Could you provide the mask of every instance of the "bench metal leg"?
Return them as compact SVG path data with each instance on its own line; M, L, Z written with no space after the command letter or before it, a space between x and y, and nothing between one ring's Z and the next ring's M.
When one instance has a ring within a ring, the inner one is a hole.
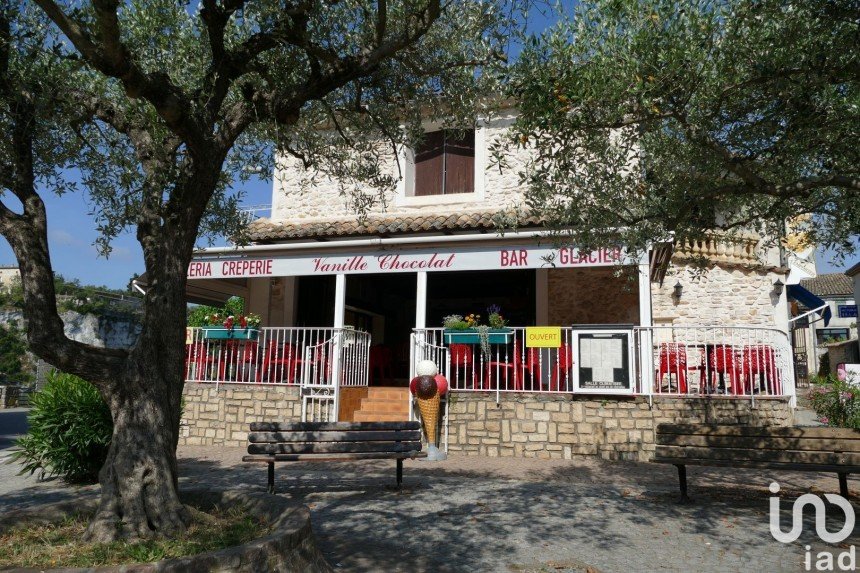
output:
M686 470L686 466L681 464L676 464L678 472L679 481L681 496L681 502L687 502L691 500L688 496L687 479Z
M848 488L847 479L848 473L838 473L840 491L840 495L846 499L849 499L849 492Z
M269 461L268 466L268 485L267 489L268 493L273 494L275 493L275 489L274 476L275 476L274 469L274 463Z
M396 475L397 483L397 487L400 488L402 484L403 472L403 459L398 457L397 462Z

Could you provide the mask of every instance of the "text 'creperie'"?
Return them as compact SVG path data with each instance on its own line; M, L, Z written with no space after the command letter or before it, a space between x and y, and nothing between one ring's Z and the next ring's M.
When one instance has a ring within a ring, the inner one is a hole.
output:
M214 262L207 261L193 262L189 265L188 274L188 278L213 277L213 265L217 265L220 272L217 276L228 277L261 276L268 276L272 275L273 259L249 259L245 260Z

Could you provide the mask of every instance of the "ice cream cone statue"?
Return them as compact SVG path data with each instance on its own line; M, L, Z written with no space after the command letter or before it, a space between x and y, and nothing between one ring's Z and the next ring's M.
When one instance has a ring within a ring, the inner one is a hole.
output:
M410 390L417 399L417 403L425 433L428 441L427 460L443 460L447 456L437 448L437 431L439 420L441 396L447 392L447 380L442 376L438 374L438 369L433 361L425 360L418 363L416 370L417 376L410 382Z

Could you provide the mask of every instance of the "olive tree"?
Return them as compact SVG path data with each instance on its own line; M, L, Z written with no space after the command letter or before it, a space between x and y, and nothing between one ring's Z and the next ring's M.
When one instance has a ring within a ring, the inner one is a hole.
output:
M855 248L860 229L860 94L860 10L857 3L828 0L791 1L777 0L592 0L581 2L569 16L529 44L517 64L510 87L522 110L514 134L514 144L530 148L533 159L523 173L528 205L570 240L587 246L622 242L633 250L645 249L651 240L697 238L710 229L755 230L774 239L784 235L787 221L805 220L805 240L849 253Z
M0 185L0 232L8 240L20 264L28 340L34 353L59 368L93 382L108 403L115 425L107 461L100 473L101 503L87 533L94 540L173 534L186 528L190 516L178 498L176 453L183 382L186 271L199 237L210 232L240 233L243 220L236 213L236 196L230 186L252 172L271 171L279 154L299 158L305 166L379 189L395 183L382 160L388 150L417 135L422 117L471 121L484 93L499 77L493 70L513 29L515 3L462 0L205 0L193 5L174 0L92 0L1 0L0 11ZM85 192L92 206L103 252L109 252L111 238L133 229L141 247L149 283L140 338L130 351L96 348L66 338L57 310L48 240L48 224L42 193ZM64 178L70 168L80 173L80 182Z

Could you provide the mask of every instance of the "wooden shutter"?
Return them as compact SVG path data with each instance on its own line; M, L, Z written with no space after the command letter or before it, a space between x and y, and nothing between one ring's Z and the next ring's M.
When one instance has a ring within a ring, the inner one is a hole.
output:
M445 139L442 130L425 134L425 139L417 149L415 155L415 165L414 196L438 195L443 193L443 170Z
M458 138L456 132L446 132L445 145L445 194L464 193L474 193L474 171L475 137L474 130L467 130Z

